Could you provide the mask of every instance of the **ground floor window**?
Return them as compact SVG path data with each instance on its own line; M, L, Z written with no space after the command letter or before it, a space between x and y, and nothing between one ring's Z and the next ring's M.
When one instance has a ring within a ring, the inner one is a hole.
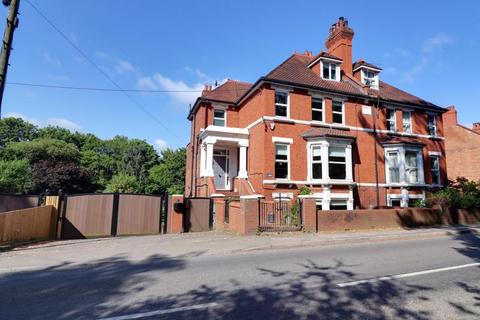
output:
M275 146L275 178L278 179L288 179L289 173L288 166L289 168L289 145L285 144L276 143Z
M394 207L401 207L401 199L391 199L390 202L389 206Z
M347 210L347 201L345 200L332 200L330 204L330 210Z

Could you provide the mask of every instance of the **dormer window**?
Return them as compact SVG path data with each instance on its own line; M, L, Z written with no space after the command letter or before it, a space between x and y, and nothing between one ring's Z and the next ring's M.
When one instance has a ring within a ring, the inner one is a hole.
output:
M340 80L340 71L339 64L334 62L323 60L322 63L322 69L321 67L322 74L322 78L329 80L333 80L338 81Z
M368 69L363 69L362 72L362 83L369 87L373 89L378 89L378 81L379 83L378 77L378 73Z

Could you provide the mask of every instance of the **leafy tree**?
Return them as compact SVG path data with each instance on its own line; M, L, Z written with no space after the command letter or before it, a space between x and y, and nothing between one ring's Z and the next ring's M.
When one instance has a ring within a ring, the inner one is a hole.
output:
M81 151L81 156L80 163L81 167L88 169L91 173L93 182L95 184L94 188L97 190L104 190L111 179L117 172L117 164L115 160L111 157L107 155L96 152L92 150Z
M146 190L149 193L159 194L166 191L171 194L183 194L184 192L186 157L186 151L184 147L176 150L166 149L161 152L161 160L159 164L150 169L149 176L149 181Z
M27 122L19 118L8 117L0 120L0 149L8 144L6 143L15 142L28 141L33 139L37 136L38 132L38 128L34 125Z
M131 193L139 193L139 185L135 177L123 173L121 174L115 175L111 180L104 191L108 192Z
M77 162L81 156L78 149L74 144L65 142L65 141L54 139L41 138L30 141L9 143L3 150L4 158L12 160L15 159L27 159L31 165L32 164L41 160L64 161L70 161Z
M6 161L0 160L0 192L9 193L26 193L30 190L32 182L30 177L29 166L27 160L20 160Z
M41 160L31 165L32 188L33 192L38 193L43 192L48 189L50 192L57 193L60 189L67 193L80 193L93 192L93 186L90 172L86 169L82 168L74 162L70 161Z
M78 132L72 132L68 129L56 126L48 126L38 130L38 138L53 139L60 140L69 143L74 144L80 150L86 139L86 135Z

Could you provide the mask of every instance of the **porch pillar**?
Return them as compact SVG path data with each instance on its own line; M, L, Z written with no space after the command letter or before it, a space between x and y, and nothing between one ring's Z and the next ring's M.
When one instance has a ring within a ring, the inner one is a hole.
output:
M322 205L322 210L330 210L331 195L331 191L330 190L331 186L329 185L323 185Z
M208 177L212 177L214 176L213 167L213 154L214 142L209 142L211 141L207 142L206 143L206 161L205 176Z
M349 194L347 202L347 210L354 210L354 199L353 192L354 186L349 186Z
M247 179L248 177L247 168L246 170L247 154L247 145L243 143L239 143L239 165L238 178L240 178Z
M326 142L321 145L321 149L322 169L322 180L326 180L327 181L330 179L329 174L329 164L328 166L329 160L329 144L330 143Z

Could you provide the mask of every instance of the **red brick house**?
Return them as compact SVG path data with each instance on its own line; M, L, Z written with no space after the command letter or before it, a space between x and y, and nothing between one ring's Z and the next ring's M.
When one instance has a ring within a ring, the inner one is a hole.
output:
M186 196L207 196L238 195L244 197L264 197L268 199L294 199L303 185L310 188L319 208L323 210L365 208L380 206L407 206L410 202L424 197L426 189L438 187L446 182L446 165L442 118L444 109L381 81L381 68L361 60L352 63L352 43L354 32L342 17L330 28L326 43L327 50L314 56L309 52L293 54L277 67L252 84L231 80L216 88L207 86L190 111L188 118L191 122L191 141L187 147Z
M453 181L455 181L457 177L464 177L470 180L476 181L480 181L480 123L474 123L472 128L466 127L458 123L456 110L453 106L448 108L447 112L443 114L444 130L444 135L446 139L446 148L447 160L448 178Z

